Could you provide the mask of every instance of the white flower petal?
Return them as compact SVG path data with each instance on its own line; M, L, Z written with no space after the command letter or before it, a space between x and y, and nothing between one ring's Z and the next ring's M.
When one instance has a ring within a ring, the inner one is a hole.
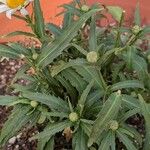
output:
M12 15L16 10L16 9L13 9L6 11L6 15L10 20Z
M5 4L6 4L6 0L0 0L0 2L4 3Z
M9 10L8 6L4 5L0 5L0 13L4 12L8 10Z
M23 7L20 9L20 13L24 16L27 16L29 14L27 10Z

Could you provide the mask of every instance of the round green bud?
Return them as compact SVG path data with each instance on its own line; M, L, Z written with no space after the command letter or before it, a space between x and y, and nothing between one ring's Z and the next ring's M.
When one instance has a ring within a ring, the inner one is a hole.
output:
M37 52L36 54L35 52L32 56L33 59L36 60L38 56Z
M133 34L135 34L139 33L142 29L140 26L136 25L135 25L132 29Z
M90 7L86 5L83 5L81 8L82 11L87 12L89 11Z
M71 41L76 42L78 41L77 38L75 38Z
M38 102L36 101L31 101L30 104L33 108L36 108L38 106Z
M75 112L73 112L69 114L69 119L71 122L75 122L78 121L79 118L77 113Z
M111 120L113 121L110 121L109 127L111 130L116 131L119 127L119 125L117 121L115 120Z
M86 59L87 57L87 61L91 63L96 63L98 60L98 53L94 51L92 51L88 53Z
M137 97L137 96L136 92L132 91L134 92L131 92L131 96L133 97Z

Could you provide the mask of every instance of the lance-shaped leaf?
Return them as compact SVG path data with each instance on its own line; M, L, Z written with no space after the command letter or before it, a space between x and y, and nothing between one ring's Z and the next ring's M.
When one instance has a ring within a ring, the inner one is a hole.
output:
M130 109L136 108L140 108L140 106L138 101L139 100L129 95L123 94L122 95L122 102L124 106L128 106L126 107Z
M144 143L144 149L142 150L148 150L150 147L150 111L148 105L144 100L142 96L140 94L138 95L139 97L140 103L142 115L144 116L145 121L146 135Z
M91 146L98 138L104 130L109 122L110 121L115 117L116 117L117 114L120 108L121 104L121 95L120 91L117 92L112 94L109 98L104 104L103 108L102 109L98 115L98 116L93 126L91 134L88 142L88 146Z
M92 15L101 10L102 9L94 9L90 11L82 16L81 17L80 19L71 25L70 26L70 27L66 29L63 33L58 39L51 43L50 43L42 49L42 53L40 55L38 59L38 63L37 66L42 67L44 67L49 64L57 57L61 54L63 50L69 46L69 42L75 37L77 31L82 27L83 23L89 19Z
M11 58L16 59L20 57L20 54L18 53L12 48L8 46L0 44L0 56L7 57Z
M40 38L44 37L45 33L45 27L44 23L43 14L41 9L39 0L34 0L34 16L35 22L34 27L35 25L35 31L38 37Z
M90 51L96 51L97 46L97 42L96 29L96 17L94 16L92 16L90 27L90 31L89 40L89 47Z
M63 100L59 98L52 95L48 95L40 93L28 92L23 92L22 96L31 100L37 101L48 106L52 109L61 111L66 112L68 112L69 111L68 104Z
M112 85L111 88L112 91L123 89L132 88L137 88L144 89L144 87L143 83L137 80L127 80L125 81L119 82L115 84Z
M87 65L84 65L80 66L74 66L73 68L77 69L76 70L84 79L85 80L88 82L90 82L93 78L95 81L97 87L98 85L101 89L105 90L106 86L107 86L99 69L100 68L98 68L94 66Z
M34 33L20 31L14 31L16 32L12 32L8 34L3 36L4 37L10 37L24 35L25 36L34 37L35 39L36 35L32 34Z
M65 79L71 83L71 85L77 89L79 93L83 93L82 92L85 88L87 84L87 83L77 72L70 68L67 69L61 73L61 74Z
M87 146L87 136L84 132L82 128L79 128L79 129L75 134L73 137L73 149L76 150L87 150L88 149Z
M36 135L31 138L32 139L42 139L48 137L50 137L54 135L59 132L60 132L64 129L71 126L71 122L67 121L62 121L64 122L53 123L51 124L43 130L43 131Z
M139 1L136 6L134 17L134 23L135 25L139 25L140 27L141 23L140 10L140 6Z
M80 108L80 116L82 114L85 104L85 103L87 99L87 97L91 89L94 84L94 80L92 80L88 85L86 88L83 92L78 102L78 104Z
M9 43L8 45L12 48L19 54L27 55L31 55L31 52L26 48L20 44L18 43Z
M133 144L133 142L129 139L127 135L123 133L119 128L117 131L117 135L121 142L126 146L127 150L137 150L137 149Z
M20 99L16 96L0 96L0 105L9 105L14 102L14 101Z
M30 122L30 124L34 125L37 119L39 114L39 112L35 111L35 112L29 115L30 114L28 114L31 109L31 107L29 106L17 106L17 108L15 107L11 115L10 115L3 128L0 135L0 145L4 145L9 139L10 138L16 134L20 129L28 123ZM36 117L36 120L35 119Z
M84 60L86 59L82 59L78 58L74 60L70 60L69 62L65 63L63 63L57 66L53 69L51 73L52 77L56 76L58 74L64 70L70 67L77 66L81 66L86 64L88 63Z
M111 132L108 132L107 136L102 140L98 150L109 150L110 148L110 140Z

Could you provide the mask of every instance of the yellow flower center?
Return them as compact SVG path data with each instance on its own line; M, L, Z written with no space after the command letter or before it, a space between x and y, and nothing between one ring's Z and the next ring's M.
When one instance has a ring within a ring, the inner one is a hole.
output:
M8 7L13 9L18 7L19 6L23 5L24 4L26 0L6 0Z

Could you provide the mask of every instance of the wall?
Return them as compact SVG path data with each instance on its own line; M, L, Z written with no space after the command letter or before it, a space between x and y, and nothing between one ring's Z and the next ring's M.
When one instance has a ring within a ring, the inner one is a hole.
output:
M60 16L59 18L53 17L61 11L61 8L58 8L59 5L69 2L71 0L41 0L42 4L42 7L45 18L47 22L53 22L59 24L61 24L61 20ZM11 20L10 20L7 18L6 18L5 14L0 14L0 35L4 35L10 32L18 30L22 30L27 31L29 30L27 26L21 21L14 18ZM88 3L91 4L95 2L100 2L107 5L118 5L122 7L126 10L128 18L129 17L131 17L134 11L137 0L88 0ZM143 23L146 24L150 25L150 8L149 10L150 4L150 0L139 0L142 18ZM0 38L0 42L10 41L12 40L11 38L7 39L4 39ZM28 9L30 10L31 9L31 5ZM16 37L15 40L18 40L18 37ZM13 39L14 41L14 38Z

